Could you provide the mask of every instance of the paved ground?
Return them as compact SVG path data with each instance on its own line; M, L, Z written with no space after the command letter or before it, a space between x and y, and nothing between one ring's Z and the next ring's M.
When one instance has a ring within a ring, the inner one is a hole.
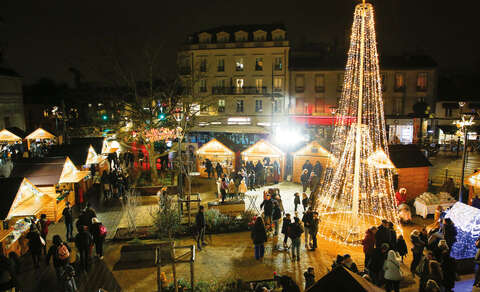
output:
M443 182L446 175L450 177L453 177L458 185L461 175L462 160L461 155L458 159L456 156L456 153L448 152L441 152L435 157L428 158L432 164L434 166L430 168L430 178L436 183ZM465 170L465 177L473 173L475 169L480 169L480 154L476 153L469 153L466 161Z

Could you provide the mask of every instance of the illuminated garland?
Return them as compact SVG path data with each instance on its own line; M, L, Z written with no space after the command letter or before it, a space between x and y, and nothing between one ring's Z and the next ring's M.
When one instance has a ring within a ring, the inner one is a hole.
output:
M145 135L146 139L153 142L163 141L175 139L177 136L176 130L174 129L165 128L161 127L163 128L157 128L146 130Z
M323 184L317 195L316 206L322 220L319 229L319 234L326 239L352 245L359 245L366 229L373 225L379 225L382 219L386 219L398 227L397 211L394 196L392 178L392 169L388 156L388 144L386 136L379 65L376 40L373 8L372 4L358 4L355 9L350 48L348 54L343 90L335 120L335 128L331 147L331 151L335 159L330 159L323 178ZM351 125L352 117L355 117L356 123Z

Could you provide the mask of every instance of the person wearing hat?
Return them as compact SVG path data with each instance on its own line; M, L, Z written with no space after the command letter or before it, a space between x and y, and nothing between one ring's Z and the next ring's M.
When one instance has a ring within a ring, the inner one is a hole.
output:
M399 205L406 203L407 199L407 192L406 188L400 188L398 192L396 192L395 197L397 206L401 206Z
M95 218L92 218L91 233L93 237L94 245L95 243L96 255L101 259L103 259L103 245L105 240L106 234L101 230L105 230L102 224L97 217L93 217Z
M69 241L73 240L73 211L70 205L70 202L68 201L66 202L66 206L64 209L62 213L64 220L66 228L66 240Z

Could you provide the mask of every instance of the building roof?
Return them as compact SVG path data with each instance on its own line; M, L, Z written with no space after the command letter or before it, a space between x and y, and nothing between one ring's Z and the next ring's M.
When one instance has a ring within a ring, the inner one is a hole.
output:
M282 23L274 23L270 24L261 24L239 25L230 25L220 26L204 30L198 31L188 36L189 43L198 43L198 34L206 32L212 34L212 42L216 42L216 34L220 32L226 32L230 34L230 40L233 40L234 36L234 33L240 31L244 31L248 33L248 41L252 41L253 37L252 33L258 30L263 30L267 32L267 41L271 40L271 36L270 32L271 32L277 29L287 30L286 25Z
M0 220L4 220L7 217L11 207L15 199L24 177L10 177L8 178L0 178L0 187L2 191L2 195L0 197Z
M306 290L307 292L320 291L352 291L379 292L384 290L376 286L365 279L343 267L337 267L328 273L315 283L313 286Z
M104 139L106 138L102 137L89 137L87 138L71 138L70 140L71 144L85 144L92 145L94 149L97 154L101 153L102 148Z
M390 159L397 168L403 168L426 167L433 166L428 159L424 155L420 150L418 146L412 144L406 145L399 144L389 145Z
M20 74L13 70L14 69L4 67L0 67L0 76L4 76L17 77L23 77Z
M21 129L17 127L9 127L7 128L6 128L9 132L23 139L24 138L26 137L26 132Z
M60 158L47 158L39 160L26 160L15 163L11 175L13 177L25 177L36 186L43 186L54 185L58 183L65 163L65 157Z
M293 54L290 58L290 69L295 71L308 70L344 70L346 63L346 56L338 57L333 55L329 56L323 55L297 55ZM379 59L381 69L412 69L433 68L437 67L437 64L432 57L423 55L419 55L415 56L380 56Z

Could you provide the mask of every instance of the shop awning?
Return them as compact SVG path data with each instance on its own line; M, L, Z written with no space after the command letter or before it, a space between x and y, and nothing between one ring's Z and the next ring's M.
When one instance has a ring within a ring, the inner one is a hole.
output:
M0 142L9 142L22 141L22 138L18 136L6 129L2 129L4 130L0 131Z
M54 135L45 130L41 128L39 128L33 132L26 137L25 139L29 140L46 139L54 139L55 137Z
M70 158L66 157L65 164L62 173L60 177L59 183L76 183L80 181L84 178L89 175L90 171L79 171L70 159Z
M438 127L442 130L444 134L448 134L453 135L457 132L458 128L454 125L439 125Z

